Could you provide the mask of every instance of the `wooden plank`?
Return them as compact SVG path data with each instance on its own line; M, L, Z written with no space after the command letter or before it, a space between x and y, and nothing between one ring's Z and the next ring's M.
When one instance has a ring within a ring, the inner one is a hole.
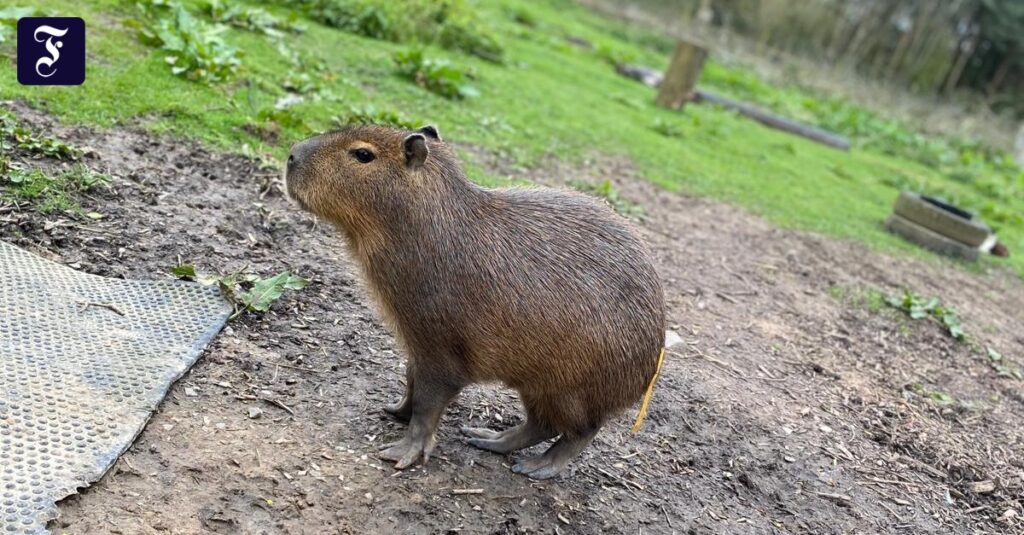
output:
M662 81L659 86L659 92L656 99L658 105L672 109L679 109L687 102L693 99L695 85L700 75L707 52L705 48L695 43L684 41L679 41L669 66Z

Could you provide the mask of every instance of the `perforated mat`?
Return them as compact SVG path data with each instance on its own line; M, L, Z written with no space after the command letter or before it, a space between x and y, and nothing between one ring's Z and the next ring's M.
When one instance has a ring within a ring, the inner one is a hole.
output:
M57 516L56 501L99 479L136 437L172 383L194 363L203 347L218 333L231 310L216 288L175 281L126 281L83 274L0 241L0 535L46 533L45 524Z

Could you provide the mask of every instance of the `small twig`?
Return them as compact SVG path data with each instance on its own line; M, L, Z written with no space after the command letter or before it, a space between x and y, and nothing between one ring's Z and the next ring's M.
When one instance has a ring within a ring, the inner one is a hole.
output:
M851 497L846 495L840 494L820 492L815 492L815 494L824 498L829 499L835 502L845 506L849 506L852 501Z
M732 297L725 293L716 290L715 294L721 298L729 302L734 304L738 304L738 301Z
M483 494L484 489L480 488L473 488L469 489L454 489L450 492L454 495L468 495Z
M670 530L674 530L674 526L670 517L664 505L662 505L661 508L668 524Z
M696 355L717 365L735 374L741 378L746 378L746 374L741 370L731 364L707 355L697 348L693 348ZM687 359L687 356L673 351L668 351L668 352Z
M278 366L289 369L310 373L317 374L321 373L320 371L291 365L285 364L276 364Z
M125 316L124 312L115 306L111 304L90 302L78 302L82 307L79 312L83 313L91 307L105 308L121 316Z
M257 401L255 400L263 401L284 410L293 416L295 415L292 409L283 403L279 401L270 398L253 396L249 395L236 395L235 399L247 401Z
M75 224L67 225L65 226L75 228L79 230L101 234L112 235L116 233L105 230L92 228L86 226Z
M279 401L273 399L267 398L262 398L262 397L258 398L265 402L269 403L288 412L291 416L295 415L292 409L283 403Z
M889 506L883 501L884 502L879 502L879 504L895 517L898 522L904 522L904 519L899 515Z

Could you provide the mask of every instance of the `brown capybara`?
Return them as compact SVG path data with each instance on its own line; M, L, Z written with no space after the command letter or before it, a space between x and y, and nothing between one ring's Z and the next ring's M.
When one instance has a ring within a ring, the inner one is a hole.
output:
M404 438L380 453L401 469L428 458L435 445L435 432L444 409L465 385L498 381L518 391L526 412L525 423L503 431L463 427L471 445L503 454L560 437L543 455L518 461L512 470L539 479L555 476L592 441L599 429L611 417L639 400L654 376L665 337L663 292L649 255L628 223L605 204L575 192L546 188L483 188L468 181L453 153L431 125L412 132L379 126L358 126L313 137L292 147L285 174L287 192L301 207L337 225L344 234L383 315L408 353L406 393L402 401L385 410L410 425Z

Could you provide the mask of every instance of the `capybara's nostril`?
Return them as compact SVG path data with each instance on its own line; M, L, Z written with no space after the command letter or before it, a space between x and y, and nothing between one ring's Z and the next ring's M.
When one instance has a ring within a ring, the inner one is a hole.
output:
M287 164L290 166L294 165L295 161L295 157L294 154L290 154L287 161Z

